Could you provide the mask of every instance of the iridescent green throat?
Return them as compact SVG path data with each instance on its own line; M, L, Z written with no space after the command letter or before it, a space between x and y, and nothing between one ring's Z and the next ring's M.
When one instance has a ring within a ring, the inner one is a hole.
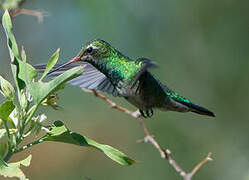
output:
M142 62L140 62L134 61L123 55L119 52L116 50L112 50L114 51L109 52L110 54L104 58L98 61L97 65L98 67L97 68L109 78L114 82L123 81L127 82L131 82L134 78L141 68L142 64Z

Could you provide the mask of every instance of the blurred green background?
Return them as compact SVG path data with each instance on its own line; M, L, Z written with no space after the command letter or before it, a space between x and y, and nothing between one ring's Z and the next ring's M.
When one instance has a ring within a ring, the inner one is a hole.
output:
M175 159L183 169L190 171L208 152L212 152L215 161L207 164L195 175L194 179L211 180L232 180L236 179L249 180L249 94L249 1L239 0L204 1L200 0L185 1L163 0L154 1L148 0L48 0L27 0L22 7L46 12L50 15L44 18L44 22L39 24L35 17L20 15L13 20L15 36L20 47L24 45L30 64L45 63L57 48L61 48L60 62L64 62L77 54L83 44L94 38L100 38L109 42L126 55L133 57L149 57L160 64L160 68L152 70L156 75L172 89L215 112L217 117L211 118L190 113L161 112L157 111L152 119L146 119L146 123L153 134L162 146L171 150ZM59 93L60 98L59 105L63 108L58 111L44 109L40 112L48 112L49 121L60 120L65 122L70 129L90 137L100 142L112 145L137 160L137 164L129 167L123 167L112 161L96 150L58 143L46 143L38 145L14 156L11 161L23 159L30 151L33 155L31 167L23 169L30 179L40 180L49 179L57 180L78 179L88 179L95 180L99 179L122 180L181 179L177 172L166 161L161 159L156 149L149 144L137 144L136 141L144 136L143 132L136 120L124 114L111 109L102 101L76 87L68 86L65 90ZM6 44L6 38L1 26L0 31L0 73L10 80L9 57ZM111 98L116 102L135 110L125 100L118 98Z

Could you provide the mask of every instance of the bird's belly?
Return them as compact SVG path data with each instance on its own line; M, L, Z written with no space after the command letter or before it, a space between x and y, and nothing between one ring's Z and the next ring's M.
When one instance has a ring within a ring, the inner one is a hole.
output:
M136 87L132 88L128 87L124 87L120 88L117 88L118 93L122 96L130 103L140 109L146 109L146 103L143 96L138 92L136 91Z
M157 93L156 89L150 86L151 85L145 86L143 85L145 84L139 85L137 84L135 87L131 88L128 86L121 88L117 88L117 90L127 101L141 110L146 110L160 107L163 103L165 98L159 93Z
M145 110L152 109L158 107L157 97L152 94L147 96L144 94L138 93L140 94L135 94L131 96L126 97L126 100L141 110Z
M137 107L138 109L145 110L149 108L147 104L144 100L140 95L137 95L133 96L125 97L127 98L125 99L133 105Z

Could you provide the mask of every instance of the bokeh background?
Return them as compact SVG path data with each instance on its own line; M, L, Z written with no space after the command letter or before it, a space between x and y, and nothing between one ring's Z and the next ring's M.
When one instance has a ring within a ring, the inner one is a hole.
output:
M236 179L249 180L249 93L249 1L241 0L194 0L188 1L160 0L156 1L144 0L52 0L27 0L22 7L46 12L50 15L44 18L43 23L39 23L35 17L20 15L13 20L15 36L19 45L25 47L28 59L31 64L46 63L51 55L57 48L61 48L60 62L64 62L77 54L83 44L94 38L101 38L109 42L123 53L133 58L146 57L153 59L161 66L152 71L170 87L184 96L191 98L194 102L207 107L216 113L216 119L189 113L184 114L172 112L168 113L157 111L152 119L146 119L146 123L151 131L162 146L171 150L176 161L186 170L191 170L193 166L206 156L208 152L212 152L214 161L205 165L196 175L193 179L212 180L232 180ZM88 179L97 180L101 179L122 180L181 179L177 172L166 161L161 159L156 149L149 144L137 144L136 141L144 136L142 129L134 119L124 114L111 109L102 101L76 87L68 86L65 90L59 93L59 104L62 108L57 111L44 109L40 112L46 112L50 121L57 120L62 120L74 131L88 136L100 142L112 145L137 160L137 164L129 167L123 167L107 158L101 153L95 150L59 143L45 143L35 146L27 151L15 155L12 160L19 160L27 156L31 152L33 156L31 166L23 169L29 178L37 180L51 179L56 180L79 179ZM0 73L10 80L9 58L6 43L6 38L1 26L0 31ZM122 99L118 98L111 98L127 108L135 109Z

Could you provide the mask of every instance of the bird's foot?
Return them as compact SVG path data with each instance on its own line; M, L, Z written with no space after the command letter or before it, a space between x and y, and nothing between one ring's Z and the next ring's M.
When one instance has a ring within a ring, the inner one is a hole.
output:
M149 117L149 118L153 116L153 109L149 109L145 110L145 113L144 111L140 109L139 111L142 117L146 118Z

